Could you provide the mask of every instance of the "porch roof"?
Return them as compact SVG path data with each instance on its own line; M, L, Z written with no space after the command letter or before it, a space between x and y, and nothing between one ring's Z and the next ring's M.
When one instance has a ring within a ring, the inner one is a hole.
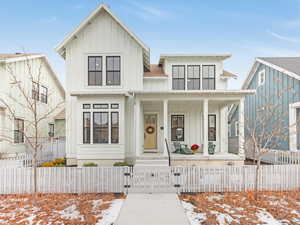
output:
M256 92L256 90L193 90L189 91L183 90L168 90L166 91L131 91L128 93L133 93L137 95L155 95L160 94L158 95L165 94L170 94L174 95L174 94L179 96L185 95L183 96L189 95L203 97L220 97L229 96L242 97L248 95L257 93Z

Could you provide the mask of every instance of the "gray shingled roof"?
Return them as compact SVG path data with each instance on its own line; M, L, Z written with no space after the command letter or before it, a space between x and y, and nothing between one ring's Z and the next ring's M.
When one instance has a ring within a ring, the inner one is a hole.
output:
M273 64L291 72L295 73L298 75L300 75L300 57L260 57L257 59L260 59L269 63Z

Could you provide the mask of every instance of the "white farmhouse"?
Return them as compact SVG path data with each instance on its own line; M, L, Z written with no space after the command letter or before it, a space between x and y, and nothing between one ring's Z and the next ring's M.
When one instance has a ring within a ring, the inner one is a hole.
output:
M57 134L64 137L64 131L63 118L59 113L63 110L64 104L60 104L60 107L55 107L60 103L64 103L65 95L64 89L53 70L46 57L41 54L27 54L18 53L14 54L0 54L0 75L1 79L0 86L0 98L5 102L0 102L0 153L18 153L26 151L26 137L30 138L34 136L33 133L32 119L33 115L28 108L27 102L34 103L36 98L37 115L39 118L49 112L49 116L39 124L39 130L38 134L40 141L44 141ZM59 121L59 127L63 130L59 132L56 126L56 121ZM15 118L12 117L10 110L14 111ZM19 84L23 91L23 94L18 87L17 87ZM16 81L11 77L16 76ZM52 112L50 109L57 108ZM25 96L30 100L26 101Z
M71 33L57 46L56 51L66 60L66 98L67 104L66 108L67 122L66 130L67 144L67 163L81 165L88 162L93 162L102 165L111 165L116 162L123 161L138 165L167 165L170 149L171 165L230 164L242 164L244 159L244 133L240 132L240 150L238 155L228 153L228 131L227 120L228 106L234 103L239 103L242 109L245 96L254 92L250 90L227 90L228 79L236 76L223 70L223 61L231 56L228 54L162 54L157 65L151 65L149 61L150 55L150 49L124 24L116 17L108 6L101 4ZM195 143L200 147L195 154L190 155L171 153L176 150L190 153L188 148ZM243 110L240 110L240 127L244 123ZM212 151L208 152L210 147Z

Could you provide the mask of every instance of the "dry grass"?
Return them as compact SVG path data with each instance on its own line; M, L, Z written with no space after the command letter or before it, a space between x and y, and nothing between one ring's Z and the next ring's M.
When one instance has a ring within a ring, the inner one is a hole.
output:
M60 224L77 225L96 224L101 218L101 212L109 208L111 202L118 198L124 198L124 196L116 196L112 194L39 194L35 205L31 195L0 195L0 224L17 224L21 225L36 224L42 225L51 224Z
M263 211L272 215L279 223L286 224L300 224L300 190L294 190L296 191L278 192L269 192L265 191L259 193L258 201L254 199L254 192L234 193L226 193L222 194L216 193L186 194L181 195L181 199L195 206L194 212L201 213L206 218L202 222L202 224L208 224L212 225L221 223L217 218L219 214L225 215L225 218L231 218L229 219L225 220L225 224L242 224L246 225L251 224L263 224L258 214Z

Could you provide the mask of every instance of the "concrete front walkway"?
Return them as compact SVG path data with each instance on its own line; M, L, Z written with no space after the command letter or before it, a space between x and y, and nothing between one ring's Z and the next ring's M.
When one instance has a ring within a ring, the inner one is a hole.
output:
M164 193L158 194L129 194L122 207L121 211L117 220L116 225L188 225L190 224L182 207L178 197L175 193Z

